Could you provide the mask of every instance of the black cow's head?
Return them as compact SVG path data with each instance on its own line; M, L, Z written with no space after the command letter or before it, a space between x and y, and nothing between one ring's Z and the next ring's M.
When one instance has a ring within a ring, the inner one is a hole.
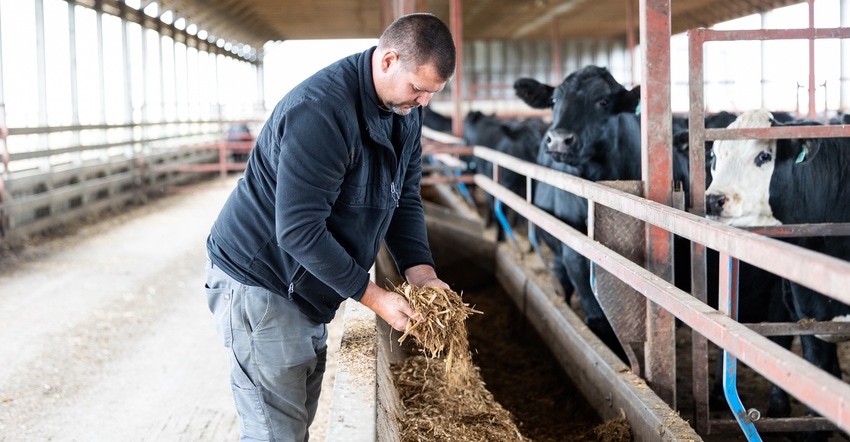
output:
M613 78L607 69L595 66L587 66L572 73L556 89L529 79L519 79L514 86L517 95L532 107L543 108L548 101L548 106L553 108L553 121L544 139L549 153L555 160L579 167L595 156L600 143L605 143L609 137L618 137L613 126L617 124L617 114L626 113L636 114L638 110L640 95L639 87L627 90Z
M495 148L498 143L506 136L506 131L502 122L494 115L487 115L479 111L470 111L464 119L463 128L463 133L465 141L471 145L477 145Z

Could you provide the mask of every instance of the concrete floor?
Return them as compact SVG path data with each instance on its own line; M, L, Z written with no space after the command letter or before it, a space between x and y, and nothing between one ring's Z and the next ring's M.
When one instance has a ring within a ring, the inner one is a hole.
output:
M211 225L238 177L229 177L184 189L136 208L70 229L68 235L40 241L0 253L0 441L238 441L238 423L229 387L227 359L215 331L203 292L205 252L204 242ZM336 362L335 355L341 333L341 312L330 326L330 357L319 413L311 430L312 440L324 441Z

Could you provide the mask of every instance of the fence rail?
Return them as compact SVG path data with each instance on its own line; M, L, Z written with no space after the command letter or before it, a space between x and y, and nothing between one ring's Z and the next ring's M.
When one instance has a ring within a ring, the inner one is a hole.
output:
M846 405L850 394L850 385L818 368L751 329L677 288L670 283L569 226L484 176L475 175L476 184L549 233L633 287L648 299L670 312L692 329L726 350L759 373L820 413L827 420L844 431L850 431L850 408ZM729 226L551 169L523 161L488 148L475 146L475 155L494 164L573 193L714 249L807 286L835 299L850 303L850 296L845 289L850 283L850 263L767 237ZM806 271L790 263L807 262Z
M236 126L247 128L247 124L259 121L202 121L137 124L12 128L1 133L0 156L2 160L0 172L0 243L20 240L42 231L86 217L112 207L118 207L134 202L143 202L152 194L214 175L225 175L230 172L244 170L246 157L253 147L253 138L247 130L231 132L226 128ZM85 144L78 141L51 148L50 136L67 133L70 139L104 140L117 133L123 136L120 140ZM14 147L27 146L14 152Z
M698 298L677 288L663 278L624 257L531 204L531 194L522 197L481 175L474 175L475 184L526 218L532 224L545 230L567 245L631 286L648 300L671 313L694 331L694 339L708 339L822 415L818 418L762 419L754 423L757 429L766 432L833 429L850 430L849 385L766 338L776 334L811 334L820 329L837 334L848 330L844 324L822 323L810 331L799 324L740 324L725 311L714 309ZM842 234L850 228L847 224L833 226L789 225L752 231L732 227L597 183L524 161L486 147L473 146L473 155L494 164L494 176L500 167L524 175L529 182L540 181L585 198L591 203L598 203L692 241L694 247L714 249L727 258L739 259L806 286L839 301L850 303L850 295L846 290L850 281L850 262L845 261L783 242L770 236ZM740 430L736 421L712 419L695 423L707 434ZM442 137L438 140L448 146L429 146L428 152L466 151L462 139ZM698 378L707 368L696 369L700 364L694 364L694 389L700 388ZM739 134L733 133L727 136L767 136L748 132ZM704 353L694 354L694 360L708 360ZM700 421L700 403L697 397L697 417ZM648 350L646 360L656 356ZM830 131L822 136L838 136Z

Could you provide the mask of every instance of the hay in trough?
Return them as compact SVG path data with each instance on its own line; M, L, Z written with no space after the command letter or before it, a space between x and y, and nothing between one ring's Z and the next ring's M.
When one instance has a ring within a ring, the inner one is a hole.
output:
M405 283L394 289L406 298L414 311L421 317L421 321L410 321L406 330L399 339L400 343L412 334L421 348L423 355L410 357L393 367L396 386L405 408L400 420L401 441L524 441L509 412L500 405L487 390L478 370L473 364L468 342L465 320L471 314L479 312L464 303L458 293L436 287L417 287Z
M511 414L498 403L486 389L477 371L472 371L468 377L470 385L466 388L460 389L453 385L454 381L449 379L443 361L432 359L421 355L410 357L393 367L397 390L404 406L403 414L399 417L400 431L400 440L408 442L419 441L453 442L468 441L480 442L499 441L528 441L520 434Z
M466 319L474 313L482 313L466 305L457 293L430 287L420 288L404 284L395 288L396 292L406 297L412 307L422 318L423 322L412 321L399 342L403 342L409 336L413 336L421 355L412 356L401 362L391 365L396 388L404 408L398 416L400 440L406 442L417 441L481 441L505 441L528 442L533 439L527 435L530 430L534 440L568 442L628 442L632 440L628 423L624 418L589 426L585 425L557 426L561 431L551 432L535 430L531 427L545 424L533 420L520 422L517 418L500 404L486 387L478 367L473 364L468 341ZM502 319L496 311L496 316L490 319L499 330L494 331L496 340L501 331ZM540 392L531 387L529 393Z

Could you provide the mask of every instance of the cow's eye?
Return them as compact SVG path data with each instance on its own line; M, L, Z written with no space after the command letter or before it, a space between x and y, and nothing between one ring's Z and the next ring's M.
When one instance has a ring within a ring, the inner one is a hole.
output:
M755 160L755 165L759 167L764 164L771 161L772 157L770 153L768 152L763 152L759 153Z
M609 106L610 102L608 98L603 98L598 101L597 106L600 108L605 109Z
M708 151L709 158L709 162L711 170L716 170L716 157L713 150Z

